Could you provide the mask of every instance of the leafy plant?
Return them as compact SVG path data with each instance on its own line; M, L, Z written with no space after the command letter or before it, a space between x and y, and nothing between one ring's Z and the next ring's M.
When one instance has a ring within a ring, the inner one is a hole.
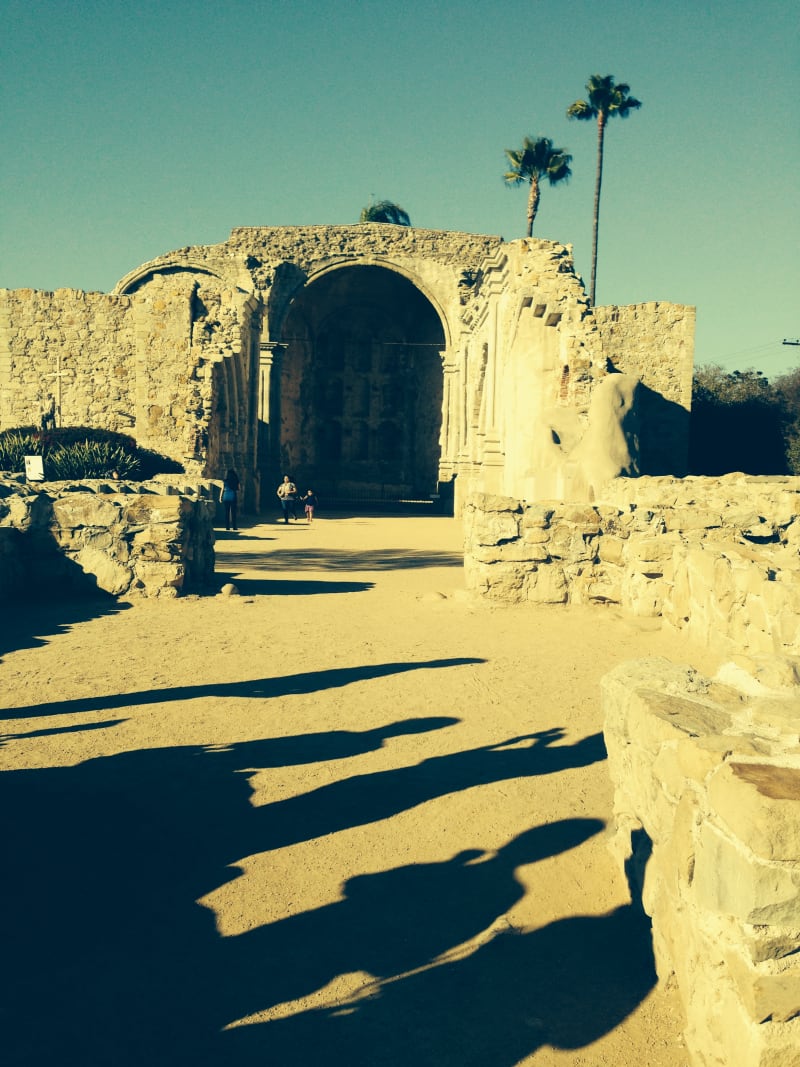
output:
M46 480L69 480L91 478L107 478L115 474L125 480L144 480L160 473L183 473L183 466L168 457L137 446L134 438L129 435L87 427L68 427L42 431L34 427L21 427L0 432L0 470L24 472L24 456L42 456Z

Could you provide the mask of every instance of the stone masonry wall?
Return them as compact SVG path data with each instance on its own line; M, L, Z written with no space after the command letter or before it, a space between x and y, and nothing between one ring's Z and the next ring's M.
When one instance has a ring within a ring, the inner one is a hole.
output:
M599 307L594 309L594 320L601 336L604 355L616 370L639 377L644 387L639 398L641 435L640 469L648 474L684 475L688 468L689 411L691 407L696 311L694 307L661 302L618 307Z
M192 477L218 476L231 465L242 473L244 503L258 508L260 478L280 453L281 358L287 343L286 322L295 298L307 288L313 302L314 288L338 268L379 267L408 278L435 310L444 333L442 401L425 414L440 422L439 481L449 483L457 512L472 491L542 498L575 496L573 455L585 436L595 393L612 368L642 378L638 471L682 475L686 462L695 309L653 302L624 308L590 308L568 246L533 238L505 243L500 237L374 224L344 226L246 227L235 229L225 243L176 249L129 272L110 296L65 289L54 292L0 291L0 430L36 422L44 396L61 393L60 425L88 425L132 433L139 443L181 462Z
M637 375L645 385L688 410L691 404L694 339L696 312L694 307L661 302L650 302L642 304L616 307L597 307L593 309L594 320L601 334L605 355L619 372ZM672 348L672 359L664 360L664 350L667 337ZM687 353L689 358L681 358L681 352Z
M467 583L482 595L499 600L545 603L612 603L637 616L661 617L665 623L727 654L742 654L758 659L800 655L800 478L770 479L731 475L716 479L616 479L607 486L602 499L591 505L550 502L525 503L512 498L475 495L465 506L465 563Z
M628 870L639 867L643 904L652 921L656 967L662 982L674 975L686 1015L686 1043L692 1065L704 1067L800 1067L800 694L798 687L734 686L735 677L712 682L665 660L643 660L622 664L603 678L604 735L614 790L615 832L611 846Z
M22 476L4 475L0 477L0 595L5 602L19 597L44 596L55 598L68 592L102 591L118 597L175 597L178 593L210 587L214 574L213 527L216 509L213 489L209 483L186 485L165 479L142 483L93 481L26 484Z
M57 374L61 373L61 422L70 425L88 424L105 429L128 430L133 420L135 369L134 359L135 337L130 316L131 298L61 288L52 293L24 289L0 291L0 430L9 426L38 425L41 402L49 392L57 397L59 391Z

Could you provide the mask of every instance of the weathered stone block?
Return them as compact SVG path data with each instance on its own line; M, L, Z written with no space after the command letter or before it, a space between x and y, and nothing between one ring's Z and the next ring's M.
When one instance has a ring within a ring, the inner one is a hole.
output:
M81 526L112 526L119 522L119 514L122 510L110 500L87 493L73 496L65 496L52 501L52 521L59 526L67 528L75 528Z
M139 525L146 526L152 523L173 523L179 521L190 512L191 502L183 497L176 495L163 495L149 494L144 496L125 499L122 511L122 521L129 525Z
M590 506L573 505L565 504L561 510L561 519L566 523L573 526L582 534L595 534L599 532L601 527L599 512L595 508Z
M569 563L593 561L596 557L596 549L592 537L585 537L570 524L560 522L552 526L552 533L549 544L551 556Z
M748 924L769 924L800 927L800 866L770 863L758 859L709 823L704 823L698 832L693 894L699 906L713 912L720 912L731 915Z
M711 777L709 783L709 798L714 809L734 835L757 855L772 860L796 861L800 866L800 766L789 766L778 763L756 763L732 761L721 767Z
M637 617L645 617L654 618L661 614L663 600L664 584L661 580L661 575L657 573L638 573L627 569L622 578L621 585L622 603L631 614Z
M527 527L523 525L521 532L523 541L527 544L545 545L549 543L550 534L547 528L534 526L532 527Z
M662 563L671 562L676 543L674 539L666 536L652 537L637 535L632 535L625 543L624 549L625 559L630 562L642 563L651 562Z
M185 573L183 564L143 561L135 561L134 568L134 577L148 596L155 596L172 597L177 596L183 584Z
M518 500L510 497L481 493L476 493L470 500L467 506L477 514L510 512L516 514L522 514L522 505Z
M527 588L527 599L531 602L541 604L562 604L567 602L568 596L568 586L562 567L551 564L540 568L529 577Z
M519 539L507 543L475 546L473 550L473 556L476 561L486 564L501 563L529 563L546 562L549 558L547 544L529 544Z
M618 604L622 602L621 579L621 573L619 569L599 566L587 566L581 574L570 581L570 602L578 604L585 604L591 602L613 603Z
M556 508L552 506L533 504L526 504L523 511L521 526L522 530L529 531L535 529L545 529L549 526L551 518Z
M726 954L726 964L736 984L738 994L750 1017L755 1023L786 1022L800 1016L800 960L796 957L772 960L755 967L738 952L733 950Z
M120 595L126 592L130 586L133 576L131 569L120 562L109 557L107 553L97 548L90 546L85 546L74 557L75 561L85 573L94 575L98 588L113 595Z
M624 548L626 542L618 537L606 534L597 540L597 551L598 559L603 562L618 565L622 564L625 557Z
M477 546L497 545L504 542L516 539L519 535L519 517L509 511L493 511L475 517L471 526L471 541Z

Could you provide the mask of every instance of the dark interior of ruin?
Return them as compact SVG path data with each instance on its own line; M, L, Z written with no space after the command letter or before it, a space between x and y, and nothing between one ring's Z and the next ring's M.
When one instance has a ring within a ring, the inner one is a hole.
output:
M279 373L273 377L271 424L280 427L280 439L272 448L273 475L288 473L302 491L312 486L325 500L347 499L362 502L429 500L438 487L443 382L441 354L445 347L444 329L432 304L409 280L392 270L377 266L352 266L334 270L303 288L291 303L283 325L282 340L286 344Z

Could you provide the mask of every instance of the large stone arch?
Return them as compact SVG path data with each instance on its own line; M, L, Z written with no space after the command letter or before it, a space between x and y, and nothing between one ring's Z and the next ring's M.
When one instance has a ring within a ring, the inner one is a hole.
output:
M171 262L166 259L145 264L128 273L118 282L113 291L115 295L132 295L156 276L170 277L183 275L190 276L209 277L218 282L223 282L222 277L218 271L212 270L206 266L193 260L189 260L182 262Z
M442 355L447 345L448 327L440 308L405 271L393 269L389 263L358 263L350 261L316 270L288 301L281 322L271 322L280 357L273 362L269 404L270 438L260 450L261 479L268 473L274 481L287 471L302 487L313 487L322 497L370 500L426 499L436 492L439 478L443 391Z
M0 429L33 423L48 389L56 390L59 423L131 431L142 445L181 461L188 473L219 478L230 464L242 475L245 509L274 504L274 487L285 469L332 500L350 495L363 500L429 496L436 491L457 510L471 492L494 492L533 499L577 492L573 472L587 428L593 392L614 371L640 379L639 468L643 473L681 473L685 466L695 309L661 302L610 308L591 307L566 245L532 239L506 243L498 237L377 224L236 228L222 244L178 248L129 272L109 295L60 289L54 293L0 291Z

